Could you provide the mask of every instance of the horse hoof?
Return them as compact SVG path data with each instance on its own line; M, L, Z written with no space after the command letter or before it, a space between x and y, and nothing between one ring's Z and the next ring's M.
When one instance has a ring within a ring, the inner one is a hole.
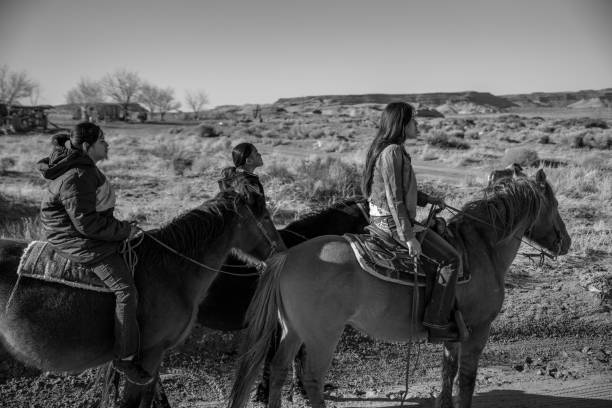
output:
M253 402L268 404L268 394L269 390L261 384L259 384L256 391L255 396L253 399Z

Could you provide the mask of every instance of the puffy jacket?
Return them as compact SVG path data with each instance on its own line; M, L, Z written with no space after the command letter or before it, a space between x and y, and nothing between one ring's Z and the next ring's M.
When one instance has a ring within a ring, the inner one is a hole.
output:
M120 242L128 237L131 229L129 222L119 221L114 217L115 195L104 174L96 167L94 162L80 150L70 149L60 145L55 147L50 156L38 162L39 170L44 178L49 180L41 205L41 219L47 241L68 258L76 262L92 264L118 251Z
M416 215L416 205L425 206L429 201L428 195L417 190L417 181L411 163L411 157L401 145L393 144L386 147L380 154L376 161L373 172L370 197L368 198L371 216L392 216L396 226L399 238L403 241L407 241L415 236L413 226Z

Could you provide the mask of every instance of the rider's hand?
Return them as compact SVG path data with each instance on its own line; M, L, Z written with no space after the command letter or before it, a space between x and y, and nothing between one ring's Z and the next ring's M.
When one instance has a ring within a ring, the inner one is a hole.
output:
M420 242L415 237L406 241L406 245L409 251L409 255L413 257L416 257L420 255L422 251Z
M142 230L135 224L131 224L130 235L129 233L128 240L130 240L134 239L138 237L142 234Z

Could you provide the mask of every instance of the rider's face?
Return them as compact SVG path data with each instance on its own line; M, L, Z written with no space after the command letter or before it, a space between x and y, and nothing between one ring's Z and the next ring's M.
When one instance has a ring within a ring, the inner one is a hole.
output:
M405 127L405 131L404 132L406 136L406 139L416 139L418 135L418 131L416 119L412 118Z
M87 153L90 158L95 162L107 159L108 157L108 144L103 135L101 135L93 145L89 146Z

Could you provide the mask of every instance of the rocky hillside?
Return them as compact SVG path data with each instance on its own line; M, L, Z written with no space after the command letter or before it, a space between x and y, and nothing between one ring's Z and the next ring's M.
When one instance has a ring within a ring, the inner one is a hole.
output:
M311 96L292 98L280 98L274 105L287 107L294 106L300 106L310 108L322 107L332 105L386 104L395 101L404 101L432 108L439 108L447 113L461 113L466 110L482 113L497 112L517 105L503 98L488 93L470 91L466 92L442 93L410 94L375 94L353 95L333 95Z
M558 108L607 108L612 107L612 88L600 90L590 90L570 92L518 94L497 96L490 93L472 91L443 93L405 94L374 94L352 95L326 95L289 98L281 98L272 105L279 108L295 110L323 110L327 107L343 105L356 105L377 104L382 105L395 101L404 101L416 104L421 108L429 108L444 114L471 114L503 112L516 108L543 107Z
M547 107L560 108L564 107L573 108L599 108L612 107L612 88L598 90L586 90L574 92L555 92L553 93L539 92L527 94L503 95L501 97L514 103L522 107Z

